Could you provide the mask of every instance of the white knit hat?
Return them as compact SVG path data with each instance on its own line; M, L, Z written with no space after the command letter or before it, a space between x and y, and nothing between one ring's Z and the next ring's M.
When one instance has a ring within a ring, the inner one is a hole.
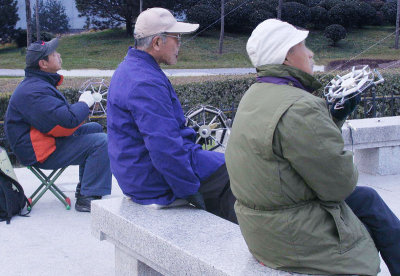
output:
M270 64L283 64L284 61L289 50L294 46L307 38L309 31L299 30L290 24L276 19L268 19L259 24L254 30L247 43L246 49L249 57L254 67Z

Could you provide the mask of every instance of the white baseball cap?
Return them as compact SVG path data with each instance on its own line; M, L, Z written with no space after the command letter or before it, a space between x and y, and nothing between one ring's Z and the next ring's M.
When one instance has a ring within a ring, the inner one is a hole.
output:
M166 9L162 8L151 8L142 12L138 17L135 25L134 36L136 38L142 38L162 33L179 33L184 34L191 33L195 31L199 28L199 24L195 24L179 22L175 19L171 12Z
M275 19L268 19L259 24L253 31L247 43L246 49L249 57L254 67L271 64L283 64L287 54L290 49L297 44L303 41L307 38L309 31L296 29L292 24Z

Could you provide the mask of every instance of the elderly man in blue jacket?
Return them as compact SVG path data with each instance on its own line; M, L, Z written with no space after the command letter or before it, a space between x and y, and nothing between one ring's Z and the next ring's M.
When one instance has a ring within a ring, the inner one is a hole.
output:
M233 207L235 200L231 190L223 153L204 151L200 145L195 144L196 131L185 126L185 118L178 98L169 80L160 68L159 64L173 65L177 62L181 35L196 31L200 25L178 22L168 10L161 8L153 8L140 13L135 26L135 47L129 49L125 58L113 75L109 90L107 108L107 122L111 168L124 194L132 198L135 202L146 205L153 204L168 206L178 199L185 199L197 206L233 222L237 222Z
M107 149L107 135L103 133L101 125L94 123L83 124L89 114L89 108L95 103L90 91L83 93L76 104L69 104L66 99L56 87L62 84L63 76L56 73L61 69L62 60L60 55L56 50L58 43L58 37L48 42L39 41L31 44L27 49L26 60L25 78L17 87L10 99L5 119L5 132L12 149L22 164L45 169L55 169L71 165L79 165L79 184L77 185L75 210L82 212L90 212L91 200L99 199L104 195L111 194L111 174Z

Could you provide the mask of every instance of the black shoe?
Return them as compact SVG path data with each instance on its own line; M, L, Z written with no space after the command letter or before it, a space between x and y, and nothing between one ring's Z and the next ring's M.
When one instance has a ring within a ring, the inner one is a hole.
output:
M81 196L80 194L81 188L81 183L79 182L76 187L75 196L75 198L77 198Z
M97 200L103 198L100 196L84 196L80 195L77 199L75 206L76 211L83 212L90 212L91 210L91 201L93 200Z

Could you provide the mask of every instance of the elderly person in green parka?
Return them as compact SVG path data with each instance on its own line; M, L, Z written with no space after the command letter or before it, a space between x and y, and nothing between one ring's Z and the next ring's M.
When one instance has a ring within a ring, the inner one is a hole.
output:
M230 177L232 190L237 199L235 209L242 233L251 252L257 260L269 267L293 272L315 274L342 274L377 275L380 265L378 249L393 275L400 275L400 222L376 192L369 187L356 187L359 172L353 163L353 153L345 150L340 127L359 102L359 96L347 101L343 109L329 111L324 100L310 94L322 85L312 76L313 54L304 44L309 31L299 30L287 23L271 18L261 23L253 32L247 44L247 50L253 65L257 68L258 82L250 87L239 104L226 152L226 163Z

